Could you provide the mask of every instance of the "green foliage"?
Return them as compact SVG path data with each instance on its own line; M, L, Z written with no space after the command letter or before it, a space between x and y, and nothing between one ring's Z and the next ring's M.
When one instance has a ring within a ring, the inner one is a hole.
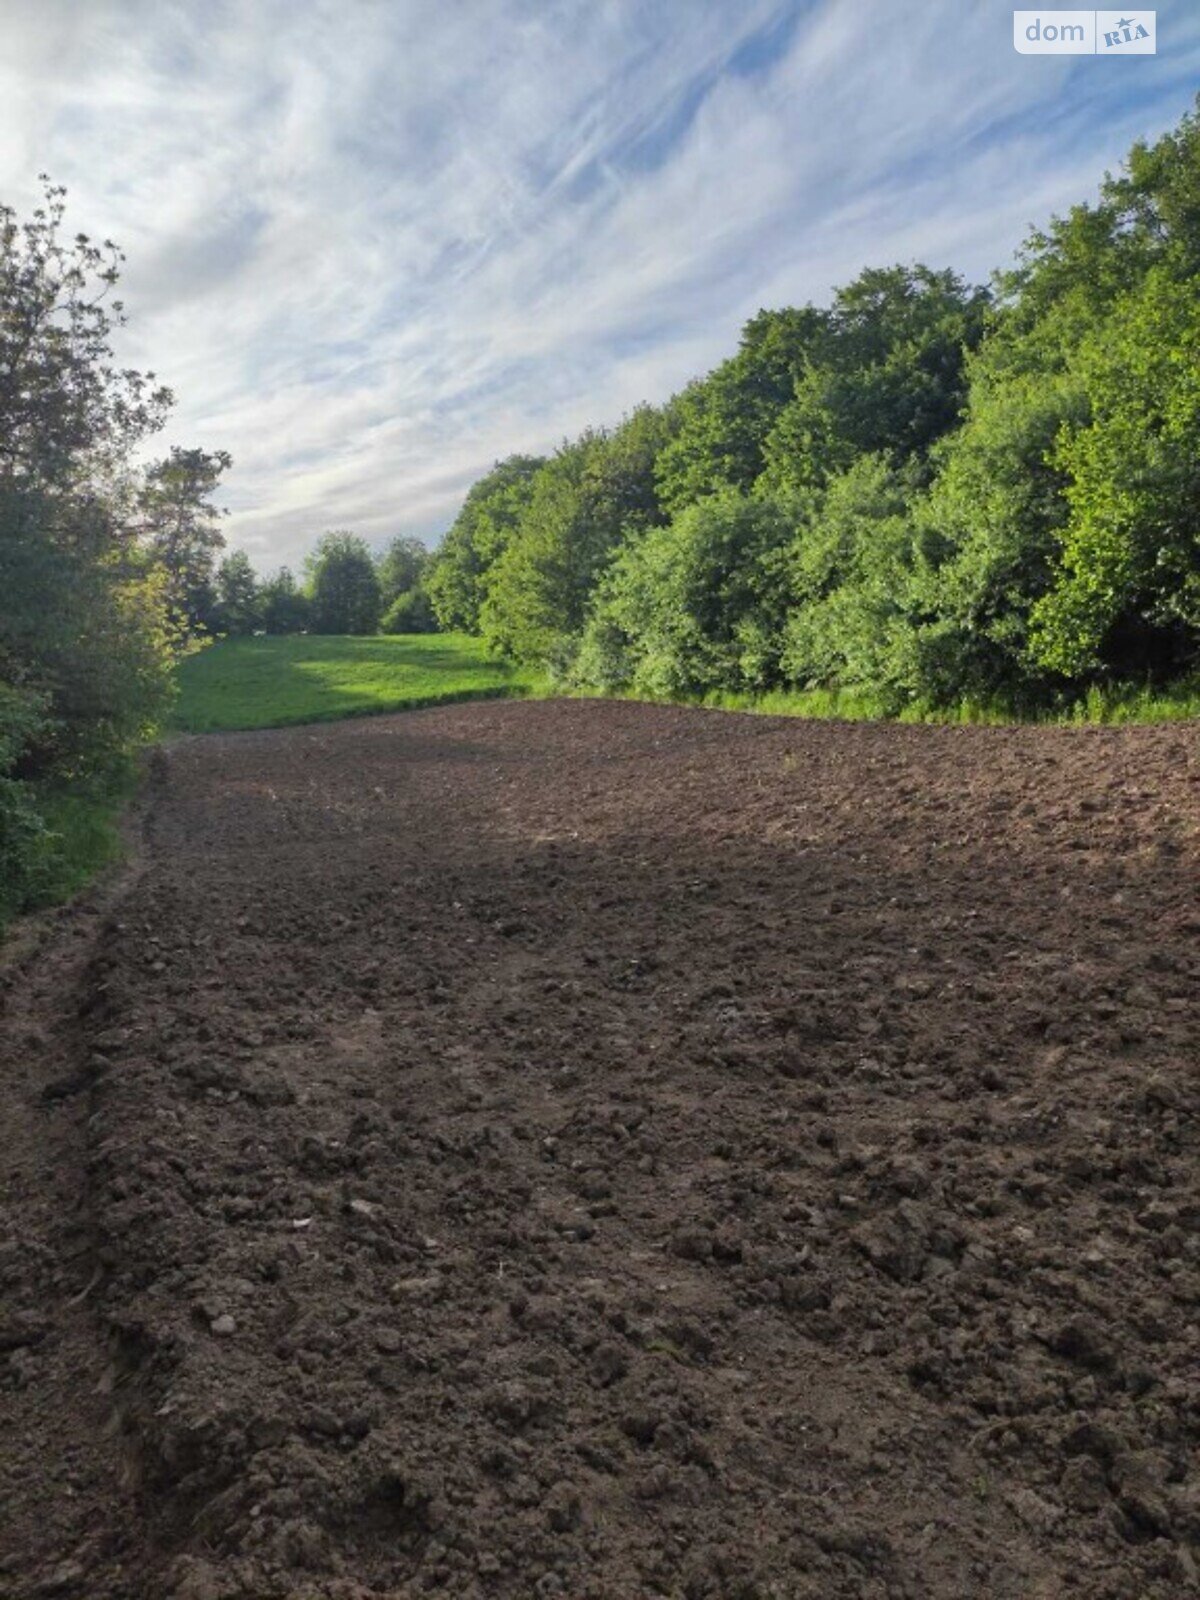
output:
M826 314L810 306L798 310L760 311L744 328L738 353L703 380L691 385L676 402L677 425L674 437L662 448L655 465L660 502L668 515L683 509L702 497L729 488L749 491L764 469L766 444L784 409L793 398L796 382L813 352L819 347L826 327Z
M312 629L317 633L333 635L374 634L378 628L382 602L379 579L370 550L364 540L347 532L335 531L323 535L306 563Z
M0 683L43 711L8 762L25 776L72 772L89 763L101 764L153 723L168 693L169 652L159 584L138 546L128 507L132 449L160 423L171 396L137 373L115 369L109 340L121 317L119 301L106 310L105 298L117 280L121 255L110 245L95 247L82 235L68 245L62 241L63 190L47 187L45 204L21 227L10 210L0 206Z
M179 624L191 634L219 624L220 595L215 586L216 555L226 544L220 529L221 512L211 502L222 475L233 464L227 452L174 447L168 457L148 468L138 501L142 538L167 575L167 598Z
M912 620L914 551L910 510L919 475L912 464L897 470L885 454L865 455L829 482L825 494L811 497L809 514L801 519L788 561L789 605L781 663L784 677L796 685L876 690L883 700L897 710L904 697L903 668Z
M284 566L272 577L264 581L260 587L259 596L263 629L269 634L286 634L302 632L307 629L310 619L310 607L308 598L300 588L290 568Z
M490 569L479 617L480 634L493 650L525 663L559 666L567 660L582 629L595 581L618 544L663 519L655 481L655 462L674 426L670 415L644 406L611 433L592 431L563 449L534 476L529 501L501 556Z
M263 623L263 600L257 580L248 556L243 551L235 551L223 560L217 571L215 580L216 604L213 619L215 631L234 635L251 633Z
M628 539L598 589L574 664L575 681L653 693L743 694L748 677L769 688L777 678L833 703L848 695L898 716L1060 715L1093 692L1102 706L1158 706L1163 682L1192 682L1200 651L1200 124L1195 114L1153 145L1136 145L1122 174L1105 180L1097 204L1079 207L1033 236L993 302L950 275L919 267L868 271L836 294L828 311L764 315L749 326L739 353L679 399L680 430L655 463L663 502L677 514L669 536ZM796 531L785 560L747 555L736 584L714 566L705 618L684 583L693 509L726 487L776 502L783 493ZM1194 704L1193 690L1161 703ZM777 651L772 620L785 612Z
M921 266L866 270L848 286L838 290L796 378L794 395L778 414L763 447L764 469L759 486L777 494L816 484L851 465L860 455L889 451L898 459L924 459L935 442L955 425L966 396L965 357L981 338L987 294L967 287L954 273Z
M491 570L505 550L531 499L534 478L545 462L541 457L515 455L501 462L473 485L459 514L433 559L424 582L440 627L447 630L477 631Z
M987 349L975 368L964 426L934 454L938 473L927 495L913 501L912 631L906 643L907 663L897 667L897 678L912 696L946 702L962 696L1019 695L1035 698L1054 687L1029 661L1028 646L1030 615L1037 598L1047 589L1066 509L1063 475L1051 464L1050 453L1064 419L1085 413L1087 399L1070 373L1030 373L989 367Z
M421 540L410 537L398 537L391 542L377 564L382 603L386 610L401 596L418 588L430 564L430 553Z
M378 628L384 634L411 634L437 632L438 619L426 588L426 579L431 567L431 554L420 540L413 538L396 538L377 563L384 611Z
M1120 301L1081 346L1071 365L1090 401L1088 421L1061 429L1052 455L1067 480L1065 498L1069 511L1052 588L1037 601L1032 618L1032 653L1044 666L1071 677L1135 666L1166 676L1195 659L1200 645L1200 297L1200 278L1178 282L1162 266L1152 268L1136 291Z
M180 694L172 720L175 727L190 732L252 728L309 722L470 699L521 696L540 692L546 686L540 674L491 658L479 640L463 635L441 634L423 637L309 637L226 639L188 657L179 668Z
M607 688L626 687L655 696L694 696L721 687L745 690L768 686L775 677L786 594L780 575L795 526L796 508L726 490L686 509L666 525L657 526L626 542L602 587L575 664L575 677Z
M36 861L47 829L30 786L11 775L26 749L44 729L48 698L29 691L21 691L0 681L0 929L17 910L30 903L36 888Z
M44 199L28 221L20 224L12 208L0 204L0 485L34 491L89 489L123 469L134 447L161 426L172 398L168 389L154 385L153 375L116 369L110 342L113 329L124 321L122 303L109 297L118 280L123 257L110 240L98 245L83 234L63 239L65 190L43 179Z
M391 635L421 634L438 632L438 623L428 596L423 587L416 587L399 594L385 610L380 623L380 632Z
M164 558L197 543L208 515L203 488L228 458L180 451L142 475L133 453L162 423L172 396L146 376L117 367L111 347L113 331L123 320L120 302L111 298L122 258L113 245L63 237L63 190L47 186L45 202L24 225L0 206L0 923L16 912L72 892L114 849L115 783L129 770L132 747L157 729L171 700L173 663L183 642L168 601L176 598L181 618L189 619L183 559L169 570Z

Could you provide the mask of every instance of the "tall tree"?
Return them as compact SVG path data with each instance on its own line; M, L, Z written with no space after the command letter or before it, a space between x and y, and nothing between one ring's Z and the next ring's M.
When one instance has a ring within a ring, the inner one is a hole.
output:
M83 234L64 239L65 190L43 178L44 198L27 222L19 223L13 209L0 204L0 487L63 491L82 488L96 489L126 467L131 449L161 426L173 399L169 390L155 384L154 375L118 369L113 362L111 334L124 320L122 303L112 297L124 258L110 240L98 245Z
M248 555L242 551L234 551L221 562L216 575L216 624L220 631L235 635L250 634L261 623L262 605L259 585Z
M118 369L110 342L124 315L112 296L122 258L113 245L63 237L64 191L46 184L44 203L22 224L9 207L0 206L0 920L38 897L60 844L41 828L38 799L42 781L96 783L157 722L170 698L172 651L160 579L139 548L129 502L133 449L162 423L171 396L148 376Z
M265 580L260 589L262 624L268 634L276 635L302 632L308 625L310 618L310 608L308 599L299 586L290 568L284 565L274 576Z
M826 313L811 307L760 312L745 325L737 354L683 392L676 402L677 424L674 437L665 443L655 467L660 501L665 511L672 515L703 496L729 488L749 491L764 469L766 444L780 414L794 396L796 382L826 329Z
M224 513L211 503L223 474L233 463L227 452L173 447L168 456L148 469L138 503L145 543L167 574L167 592L172 607L190 631L200 631L212 617L216 556L226 543L219 524Z
M840 288L796 375L794 395L778 414L762 450L765 468L761 486L776 494L818 483L849 466L860 455L889 450L898 459L925 459L933 443L956 425L966 397L965 357L981 340L988 297L984 290L968 288L954 273L917 266L866 270L848 286Z
M424 543L417 538L401 536L393 539L379 559L378 570L382 601L385 609L400 597L418 588L430 563L430 552Z
M672 412L641 406L610 434L594 429L562 450L536 474L529 503L490 574L486 598L480 610L480 632L492 647L517 659L532 662L562 662L582 628L594 586L609 558L622 540L664 520L655 477L656 460L675 427Z
M449 630L477 631L480 613L493 569L511 539L531 499L535 477L546 461L540 456L514 455L500 462L472 486L457 517L434 556L425 584L440 627Z
M332 531L322 536L306 564L313 631L329 635L372 634L378 631L382 602L379 579L371 552L364 540L345 531Z
M1067 517L1049 591L1035 603L1031 621L1032 654L1042 665L1071 676L1111 672L1170 676L1200 659L1200 278L1182 284L1160 266L1152 269L1136 291L1116 303L1111 314L1083 344L1071 363L1088 394L1090 414L1086 422L1059 430L1052 459L1066 475Z

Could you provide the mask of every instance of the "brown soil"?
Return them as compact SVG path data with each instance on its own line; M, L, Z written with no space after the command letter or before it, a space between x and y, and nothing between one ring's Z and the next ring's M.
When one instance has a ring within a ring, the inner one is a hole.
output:
M185 741L172 748L154 782L138 865L103 896L68 913L6 974L0 1234L0 1595L192 1600L397 1596L834 1600L838 1597L1175 1597L1200 1591L1200 1066L1199 758L1194 729L975 730L809 724L614 703L473 705L339 726Z

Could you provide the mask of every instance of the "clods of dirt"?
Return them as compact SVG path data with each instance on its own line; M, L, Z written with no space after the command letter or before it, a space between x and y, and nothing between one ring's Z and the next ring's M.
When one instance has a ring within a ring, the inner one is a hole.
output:
M93 1472L52 1548L32 1534L58 1449L44 1408L13 1454L18 1538L1 1536L0 1594L52 1593L81 1562L88 1595L227 1600L418 1596L705 1600L962 1600L965 1596L1160 1600L1200 1590L1198 1041L1200 769L1193 729L950 729L821 724L606 703L473 705L344 725L183 741L170 750L136 877L101 917L74 991L27 1004L23 1024L72 1006L72 1043L27 1078L31 1125L75 1127L76 1199L100 1277L83 1306L107 1365L105 1449L125 1508ZM0 1325L1 1398L37 1387L44 1340L11 1187L0 1264L19 1291Z

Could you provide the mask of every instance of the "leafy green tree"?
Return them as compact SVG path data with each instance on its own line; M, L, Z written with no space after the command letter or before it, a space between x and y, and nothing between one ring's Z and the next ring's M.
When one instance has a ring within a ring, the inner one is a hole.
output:
M382 601L385 609L401 596L418 588L430 564L430 552L421 540L413 537L397 537L389 545L378 562L378 572Z
M432 558L424 583L438 621L443 629L476 632L491 573L520 522L532 496L534 478L545 463L543 457L514 455L499 463L473 485L456 520Z
M672 438L666 442L655 465L659 497L665 512L673 514L704 496L729 488L749 491L764 470L766 444L780 416L794 396L796 383L813 351L820 346L826 329L827 314L810 306L799 309L760 312L745 325L737 354L683 392L676 402L677 425Z
M1131 354L1121 326L1130 315L1148 338L1187 341L1186 330L1162 309L1166 299L1189 304L1200 267L1200 127L1194 114L1153 146L1135 145L1122 174L1107 179L1096 204L1079 206L1030 238L1015 269L1000 276L998 306L983 344L968 363L969 395L964 426L937 448L937 481L916 510L916 545L922 557L920 620L912 636L909 676L915 695L944 702L968 693L1033 704L1063 692L1078 674L1105 670L1138 671L1176 658L1185 637L1147 588L1138 600L1113 563L1099 560L1100 544L1117 538L1139 542L1129 523L1120 537L1095 503L1099 441L1117 439L1112 374L1129 366ZM1179 432L1169 432L1163 443L1186 481ZM1145 589L1135 562L1124 570L1134 589ZM1177 546L1162 575L1183 573ZM1154 279L1160 286L1143 306L1140 286ZM1165 352L1157 377L1169 385L1171 358ZM1103 429L1090 430L1097 405L1108 419ZM1133 387L1148 414L1145 383ZM1164 458L1153 470L1162 480ZM1086 486L1071 488L1078 473Z
M65 190L43 178L44 201L23 224L12 208L0 204L0 488L62 493L81 487L93 490L125 469L132 449L161 426L173 398L169 390L154 383L154 375L119 369L113 363L111 333L125 321L121 301L109 298L125 258L110 240L98 245L81 233L64 240Z
M432 633L438 631L437 619L428 596L423 587L418 586L398 594L384 611L380 624L380 631L385 634L396 635Z
M245 552L235 551L224 559L217 571L215 580L216 602L215 622L218 630L233 635L248 635L262 624L262 598L258 582L249 558Z
M914 563L912 509L919 474L913 462L897 469L886 454L863 455L844 472L830 480L823 494L810 496L808 514L801 517L788 560L789 600L781 667L788 681L801 687L868 687L890 693L897 709L904 702L913 604L912 583Z
M139 547L130 505L134 449L161 424L171 397L147 376L118 369L110 346L114 329L124 319L119 301L111 299L122 257L112 245L96 246L84 236L63 239L64 191L47 184L44 203L22 224L8 207L0 207L0 919L36 899L60 844L41 824L42 790L54 785L95 785L159 719L170 698L174 640L168 626L162 579Z
M1069 512L1050 589L1035 602L1031 625L1032 655L1042 666L1071 677L1132 671L1167 676L1200 660L1200 304L1200 278L1182 283L1157 266L1090 336L1073 359L1072 368L1089 398L1089 419L1061 429L1051 458L1068 479L1064 495Z
M308 626L310 619L310 608L308 599L299 586L290 568L284 566L272 577L265 580L260 588L260 601L263 627L269 635L302 633Z
M839 289L796 379L794 395L779 413L763 446L764 470L760 486L775 494L819 483L851 465L861 455L887 451L899 459L924 458L935 441L956 425L966 394L965 356L981 338L987 294L967 287L954 273L917 266L866 270L848 286Z
M311 624L315 632L328 635L373 634L378 630L382 604L378 574L369 548L363 539L343 531L333 531L322 536L306 563L308 594L311 605Z
M211 503L222 475L233 464L228 452L173 447L168 457L148 468L139 499L142 539L166 572L168 600L187 631L200 632L214 616L216 557L226 543L219 524L224 513Z
M1070 373L1028 373L993 365L990 351L975 365L965 425L934 454L937 475L927 494L913 500L912 630L903 677L911 697L941 705L964 695L1033 701L1054 691L1054 682L1032 664L1028 649L1031 612L1039 596L1047 590L1067 511L1064 473L1054 465L1050 454L1065 418L1086 415L1086 396Z
M494 523L487 505L500 480L478 485L437 560L429 585L442 620L479 628L494 647L523 660L569 663L580 680L677 694L790 682L875 688L895 707L1000 698L1017 709L1055 702L1097 678L1190 672L1200 659L1200 474L1195 457L1200 428L1200 120L1195 113L1159 141L1135 146L1122 173L1106 179L1099 196L1032 236L1013 269L997 278L994 298L928 266L870 269L835 294L830 307L761 313L746 326L737 354L626 436L587 433L527 477Z
M0 681L45 707L38 734L29 741L16 766L22 777L79 779L107 771L113 762L152 730L169 703L176 636L169 623L162 575L113 523L114 507L100 499L55 497L51 503L34 494L0 492Z
M610 434L594 430L564 448L536 474L528 506L492 570L480 616L480 632L492 648L518 660L563 666L583 625L592 591L606 562L620 541L663 519L655 481L655 461L674 424L668 413L642 406Z

